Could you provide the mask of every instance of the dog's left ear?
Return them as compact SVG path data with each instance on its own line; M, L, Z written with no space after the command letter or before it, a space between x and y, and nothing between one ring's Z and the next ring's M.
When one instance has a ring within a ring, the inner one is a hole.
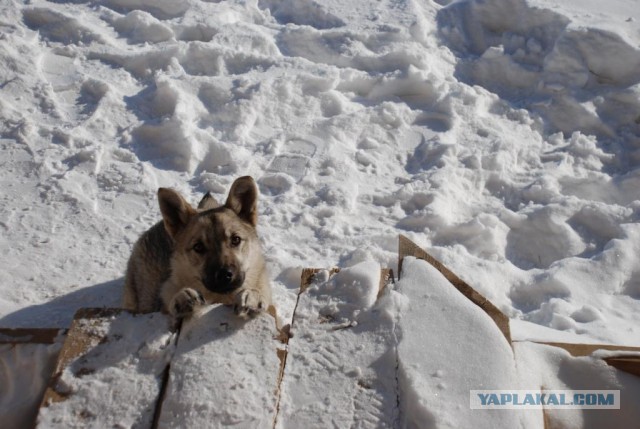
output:
M257 204L258 190L252 177L247 176L236 179L231 188L226 202L225 207L230 209L236 213L240 218L254 226L257 224Z
M172 189L164 188L158 188L158 199L160 208L163 218L165 228L171 237L175 237L188 223L197 212L191 206L181 195Z

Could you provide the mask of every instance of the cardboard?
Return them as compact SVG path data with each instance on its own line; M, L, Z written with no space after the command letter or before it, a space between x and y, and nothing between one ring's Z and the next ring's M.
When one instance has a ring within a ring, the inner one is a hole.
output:
M66 330L57 328L45 329L19 328L15 329L0 328L0 344L9 344L13 345L22 344L52 344L61 338L66 334Z
M52 373L66 333L65 329L8 329L0 328L0 397L0 415L4 416L2 423L5 427L28 428L34 426L42 398L45 392L50 374ZM15 371L8 372L9 367Z
M451 284L466 297L485 311L492 319L508 341L512 344L509 325L509 318L496 307L492 303L455 274L443 264L434 258L405 236L399 235L399 261L398 270L400 277L402 273L402 262L405 257L410 256L426 261L440 271ZM634 347L606 344L576 344L552 342L540 342L538 343L563 348L574 356L587 356L598 350L616 351L621 353L602 359L608 364L618 369L640 377L640 356L631 355L627 352L640 352L640 347Z
M82 326L80 320L87 320L119 314L123 310L117 309L106 309L84 308L77 311L57 360L53 375L42 401L42 406L47 406L52 403L63 401L66 396L57 391L56 386L57 379L65 367L72 361L85 353L91 348L98 344L103 339L100 337L95 337Z
M543 342L539 343L561 348L568 351L571 355L576 357L583 356L588 356L599 350L618 352L614 355L602 358L607 364L617 369L640 377L640 355L631 353L640 353L640 347L627 346L604 344L579 344L552 342Z
M399 259L398 272L400 277L402 273L402 262L405 257L410 256L426 261L437 269L454 287L475 304L484 310L495 323L510 344L511 338L509 322L509 318L487 299L469 285L450 270L443 264L431 256L424 250L418 246L405 236L399 235Z
M607 364L616 368L617 369L634 375L640 377L640 356L625 356L624 355L620 356L608 357L603 359ZM640 352L640 348L638 348L639 353Z
M77 312L60 353L50 382L40 406L37 424L46 427L53 425L106 427L115 425L140 425L149 428L152 424L167 364L173 352L175 337L169 330L169 320L159 313L133 314L120 309L82 309ZM141 389L135 392L125 388L134 383Z
M53 344L66 334L65 342L58 357L52 377L41 404L40 409L68 400L69 394L57 388L57 382L63 371L79 358L89 354L95 349L111 341L104 335L98 335L90 329L94 321L118 317L124 314L132 315L121 309L106 309L82 309L78 311L68 332L55 329L0 329L0 344L25 344L32 343ZM288 347L292 328L296 323L298 306L314 277L322 269L311 268L302 270L300 287L291 325L281 326L274 306L270 307L267 312L275 322L269 341L273 340L274 352L273 367L264 372L271 378L263 382L272 396L273 402L269 406L269 414L264 418L271 421L267 426L275 427L280 414L280 399L283 382L287 376L287 360L292 358ZM508 341L512 345L509 326L509 318L487 299L443 264L434 258L406 237L400 235L398 272L401 276L403 259L408 256L416 257L425 261L437 269L447 280L454 287L468 299L483 310L494 322L496 326ZM640 377L640 347L633 347L605 344L541 343L565 349L574 356L587 356L598 350L606 350L616 352L603 358L606 363L622 371L635 375ZM175 400L170 389L171 363L164 367L163 373L155 375L160 379L158 392L153 410L153 421L150 427L163 427L166 419L162 414L163 406ZM184 334L183 349L180 353L189 352L189 341L186 336L193 335L198 332L197 324L187 321L187 329L176 333L178 346ZM393 270L383 268L381 272L378 298L383 293L387 285L394 282ZM351 335L353 330L339 327L332 331L337 335ZM226 349L243 343L231 341L227 343L222 338L212 342L221 341ZM196 346L205 348L208 341L200 341ZM327 271L332 275L340 271L337 267ZM170 361L177 365L176 355L172 355ZM235 362L228 362L230 368ZM279 425L290 423L286 421Z
M157 422L157 427L199 427L220 428L232 425L239 427L270 427L275 419L277 404L278 380L281 362L277 355L279 341L274 320L269 314L263 313L248 319L237 317L231 308L221 305L212 305L202 309L200 314L183 322L170 366L169 375ZM239 397L251 397L253 401L245 403L238 401Z
M626 346L606 344L579 344L555 342L539 342L537 343L562 348L568 351L571 355L575 357L588 356L597 350L618 351L622 353L627 352L640 352L640 347Z

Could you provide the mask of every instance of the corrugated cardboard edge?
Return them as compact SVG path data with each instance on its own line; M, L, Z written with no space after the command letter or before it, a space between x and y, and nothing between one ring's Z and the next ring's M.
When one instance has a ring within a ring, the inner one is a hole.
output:
M434 258L421 248L405 236L399 235L399 253L398 276L401 277L402 273L402 263L405 257L409 256L426 261L435 268L460 292L471 301L485 311L494 322L511 345L511 336L509 322L509 318L503 313L491 302L450 270L443 264Z
M640 356L630 354L630 352L635 353L640 353L640 347L605 344L581 344L554 342L535 342L537 343L561 348L567 351L574 357L588 356L599 350L603 350L617 352L615 355L603 358L607 364L617 369L634 375L640 377Z
M623 353L626 352L640 352L640 347L605 344L580 344L556 342L535 342L537 343L561 348L569 352L574 357L588 356L598 350L614 351Z
M55 344L60 338L66 334L66 329L52 328L0 328L0 344L8 344L12 345L23 344Z
M616 368L617 369L639 377L640 377L640 356L614 356L610 357L604 358L604 360L607 364Z

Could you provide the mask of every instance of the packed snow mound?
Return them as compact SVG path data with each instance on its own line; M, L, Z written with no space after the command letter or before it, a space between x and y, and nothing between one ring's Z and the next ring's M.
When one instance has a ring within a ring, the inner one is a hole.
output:
M242 427L268 427L272 425L276 410L279 360L275 348L282 343L273 337L276 332L274 319L270 315L262 314L248 321L235 316L231 308L219 305L204 308L199 315L183 323L170 367L169 376L159 416L159 425L163 427L199 427L222 428L231 426Z
M323 271L316 275L314 283L310 285L307 293L315 297L315 302L323 307L319 309L314 308L309 311L318 311L320 315L338 323L357 323L358 317L361 312L369 310L375 303L378 295L380 284L380 266L374 261L363 262L342 270L329 279L329 271Z

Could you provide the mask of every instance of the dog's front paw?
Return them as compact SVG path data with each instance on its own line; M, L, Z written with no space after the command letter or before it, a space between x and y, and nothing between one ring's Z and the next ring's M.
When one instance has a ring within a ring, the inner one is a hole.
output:
M269 304L264 297L258 290L252 289L245 289L236 294L236 303L234 307L234 310L236 314L242 317L246 317L251 316L266 309Z
M173 297L169 308L171 316L176 320L189 316L195 311L197 307L204 305L205 301L201 293L191 288L186 288L181 290Z

